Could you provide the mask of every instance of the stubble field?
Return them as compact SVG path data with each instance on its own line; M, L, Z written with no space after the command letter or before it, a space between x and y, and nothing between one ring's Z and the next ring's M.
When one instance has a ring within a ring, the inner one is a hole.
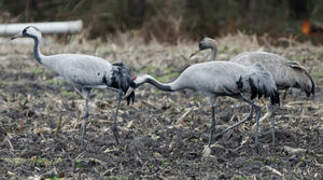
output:
M307 98L300 90L289 91L275 117L277 144L272 147L271 140L270 122L266 121L260 125L260 152L256 152L254 146L254 134L251 129L255 119L234 129L212 145L210 156L204 157L202 153L208 139L209 122L211 113L207 99L191 91L169 93L160 91L149 85L136 89L136 103L128 107L123 100L120 109L118 123L121 142L118 146L114 139L111 129L117 96L109 90L94 90L90 97L89 105L90 115L87 130L85 151L80 148L80 130L83 113L84 102L71 84L65 82L53 72L38 64L32 54L32 41L0 39L0 168L0 179L52 178L73 179L209 179L282 179L323 179L323 62L323 46L314 46L309 43L299 43L291 39L277 39L279 46L271 46L265 38L257 38L240 34L218 38L219 58L226 60L244 51L262 50L276 53L301 63L310 71L316 84L316 97ZM164 82L174 80L187 65L208 60L208 52L204 52L191 59L187 57L198 48L195 42L181 42L174 46L156 43L145 44L138 39L129 41L127 36L122 35L117 39L110 42L87 41L75 35L65 43L56 41L48 37L44 38L41 50L46 55L62 53L80 53L100 56L112 62L121 61L131 69L132 75L148 73ZM247 115L249 108L246 104L230 98L218 98L216 109L217 126L216 133L233 124ZM258 105L266 106L259 100Z

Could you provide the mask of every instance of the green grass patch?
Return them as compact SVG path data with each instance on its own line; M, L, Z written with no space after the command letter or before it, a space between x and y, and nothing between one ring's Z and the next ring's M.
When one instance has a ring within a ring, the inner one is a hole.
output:
M128 180L129 178L125 176L119 175L115 175L117 176L109 176L109 178L107 179L112 180Z
M266 107L262 107L261 110L262 113L268 112L266 110L268 109Z
M1 160L3 160L14 166L18 166L22 165L22 164L27 162L29 160L22 158L4 158Z
M221 53L225 53L229 52L229 47L227 46L222 46L218 47L218 52Z
M64 80L56 79L50 79L52 80L48 80L49 85L50 84L61 85L64 83Z
M61 92L62 96L67 97L75 98L79 96L73 91L63 91Z
M235 174L233 177L233 179L244 180L250 180L251 178L247 176L243 176Z
M300 55L294 55L290 58L293 59L295 61L301 61L305 59L307 57Z
M144 73L150 74L154 72L156 68L156 67L149 65L145 67L142 71Z
M64 180L64 178L61 178L54 176L49 178L51 179L49 180Z
M45 71L43 69L39 68L33 68L29 71L34 75L39 75L43 73Z
M168 72L174 72L175 71L176 73L177 69L174 67L170 67L165 70Z
M318 78L323 77L323 72L312 72L309 74L313 77L320 77Z
M168 81L174 77L176 77L180 74L176 72L172 72L172 73L167 74L161 77L155 78L159 81L164 82Z
M80 169L84 167L82 163L81 162L77 162L79 163L76 163L76 168Z
M250 157L252 158L250 158L247 160L245 161L249 163L254 162L259 162L263 164L265 163L265 160L264 159L256 158Z
M238 48L235 48L231 51L235 54L238 54L242 52L242 49Z
M49 159L45 158L40 158L37 160L37 164L39 164L39 165L47 167L51 165L51 161Z
M193 97L193 101L195 102L199 102L199 103L203 102L203 97L199 94L194 94Z
M160 94L161 94L162 91L158 89L155 89L153 92L154 95L156 96Z
M103 52L103 55L106 56L110 55L112 52L113 51L107 50Z
M307 157L303 156L296 165L296 167L304 166L306 163L306 158Z
M160 162L160 166L163 168L167 167L166 166L166 162L163 160L161 161Z
M280 163L281 161L279 156L276 156L272 158L272 162L276 164Z

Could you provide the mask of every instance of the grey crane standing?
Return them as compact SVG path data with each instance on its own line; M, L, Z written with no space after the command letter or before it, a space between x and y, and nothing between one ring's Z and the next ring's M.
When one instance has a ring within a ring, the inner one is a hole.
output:
M312 78L306 69L297 62L290 61L283 57L276 54L265 52L245 52L233 57L230 61L245 65L249 65L257 62L261 63L265 66L267 70L271 72L278 88L284 90L282 89L296 88L300 89L305 92L307 97L311 95L315 95L315 84Z
M146 83L149 83L161 90L166 91L176 91L184 89L191 89L205 94L209 99L212 111L211 125L208 145L210 146L212 142L215 129L215 101L218 96L229 96L243 101L249 104L253 107L246 119L252 118L253 108L256 110L256 122L258 122L260 112L260 108L241 94L247 92L252 95L251 99L264 96L270 98L272 104L279 104L279 95L275 84L270 73L266 72L262 65L258 64L251 66L245 66L230 62L220 61L211 61L213 62L208 62L192 65L185 69L175 81L168 83L163 83L159 82L151 76L146 74L137 76L134 79L136 88ZM258 142L258 126L257 128L255 138L256 147ZM131 93L132 89L127 92ZM273 133L273 140L274 138L274 131Z
M239 54L231 59L229 61L245 65L251 65L256 63L260 63L271 73L276 84L279 89L298 88L305 92L308 97L311 95L315 95L315 84L312 78L309 74L307 70L302 66L299 63L291 61L279 55L272 53L265 52L261 52L255 51L257 52L246 52ZM199 43L199 50L192 54L192 56L199 52L207 49L211 49L211 60L216 60L217 46L216 47L217 42L213 39L208 37L204 37Z
M82 125L82 129L81 146L84 147L84 138L86 134L86 127L89 115L88 104L88 98L90 93L93 88L106 88L114 91L118 93L118 101L114 117L114 122L112 127L113 133L117 143L119 142L116 122L118 114L118 111L122 97L130 87L135 85L131 78L129 70L121 63L110 64L108 61L98 57L80 54L61 54L46 56L41 53L39 49L39 45L42 36L41 31L37 28L29 25L11 39L22 38L32 38L34 41L34 45L33 52L36 59L39 63L56 72L66 80L72 83L76 90L82 93L82 95L85 100L85 113ZM127 97L128 105L130 101L134 102L135 95L133 90L132 93Z
M306 69L298 63L289 60L279 55L273 53L263 52L246 52L239 54L231 59L230 62L232 62L244 65L251 65L255 63L261 63L272 75L278 89L282 90L286 90L290 88L296 88L300 89L306 93L307 97L311 95L315 96L315 84L312 78ZM199 52L207 49L211 49L211 60L215 60L217 51L217 44L216 40L208 37L204 37L199 43L199 50L193 53L191 57ZM267 118L272 114L272 107L268 110L267 106L267 112L260 121L262 121Z

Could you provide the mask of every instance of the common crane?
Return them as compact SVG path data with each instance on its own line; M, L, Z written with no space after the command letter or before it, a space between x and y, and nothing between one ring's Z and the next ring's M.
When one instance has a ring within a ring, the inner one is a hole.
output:
M281 90L286 90L290 88L296 88L300 89L305 92L307 97L311 95L315 96L315 84L312 78L306 69L298 63L289 60L279 55L273 53L263 52L244 52L232 58L230 61L236 63L249 66L255 63L261 63L272 75L278 89ZM199 43L199 50L195 52L190 56L192 56L196 54L200 51L211 49L211 60L216 60L217 46L217 42L213 39L208 37L204 37ZM273 113L272 110L273 107L267 107L267 113L261 118L260 122L268 118Z
M260 115L260 107L256 105L241 94L247 92L251 94L251 99L257 97L270 97L272 105L279 104L280 98L275 84L270 73L265 70L262 65L258 64L251 66L245 66L230 62L220 61L211 61L213 62L208 62L191 65L182 72L177 79L172 82L166 83L161 83L151 76L147 74L137 76L133 78L136 88L146 83L151 84L157 88L164 91L176 91L184 89L191 89L202 93L208 97L211 107L212 112L211 125L209 136L208 147L212 144L216 121L215 118L215 101L218 96L229 96L233 98L239 99L251 105L252 107L251 111L244 121L252 117L253 109L256 111L256 121L257 123ZM255 137L255 142L256 148L258 141L258 125L257 127ZM273 139L274 141L274 127L272 127ZM132 86L128 92L129 94L132 90ZM226 129L222 134L230 129Z
M118 93L118 101L114 117L114 122L112 127L113 133L117 143L119 142L118 138L117 125L116 123L120 104L122 97L130 87L135 85L130 76L129 69L121 63L110 64L109 62L99 57L80 54L61 54L45 56L40 51L39 46L42 36L41 30L33 26L28 26L11 38L12 40L18 38L32 38L34 42L33 52L35 57L38 62L57 73L66 80L72 83L76 90L82 93L82 95L85 101L85 112L82 127L81 146L84 147L84 138L86 134L86 127L89 115L88 104L88 98L90 93L93 88L106 88ZM132 93L127 97L128 105L131 100L133 104L135 95L133 90Z
M302 66L299 63L291 61L279 55L272 53L265 52L261 52L255 51L257 52L244 52L230 59L229 61L249 66L256 63L260 63L271 73L276 84L279 89L298 88L305 92L308 97L311 95L315 95L315 84L312 78L309 74L307 70ZM208 37L204 37L199 43L199 50L192 54L192 56L199 52L207 49L211 49L211 60L216 60L217 46L216 47L217 42L213 39Z

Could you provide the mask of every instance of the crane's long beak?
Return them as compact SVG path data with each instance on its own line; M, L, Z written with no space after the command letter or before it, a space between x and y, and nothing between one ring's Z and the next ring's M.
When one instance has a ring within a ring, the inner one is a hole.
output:
M18 33L11 37L11 40L15 40L14 39L23 37L23 36L22 32L18 32Z
M193 57L194 56L202 50L198 50L196 51L195 52L191 54L189 58Z
M134 91L136 90L132 87L129 87L128 91L127 92L123 97L125 99Z

